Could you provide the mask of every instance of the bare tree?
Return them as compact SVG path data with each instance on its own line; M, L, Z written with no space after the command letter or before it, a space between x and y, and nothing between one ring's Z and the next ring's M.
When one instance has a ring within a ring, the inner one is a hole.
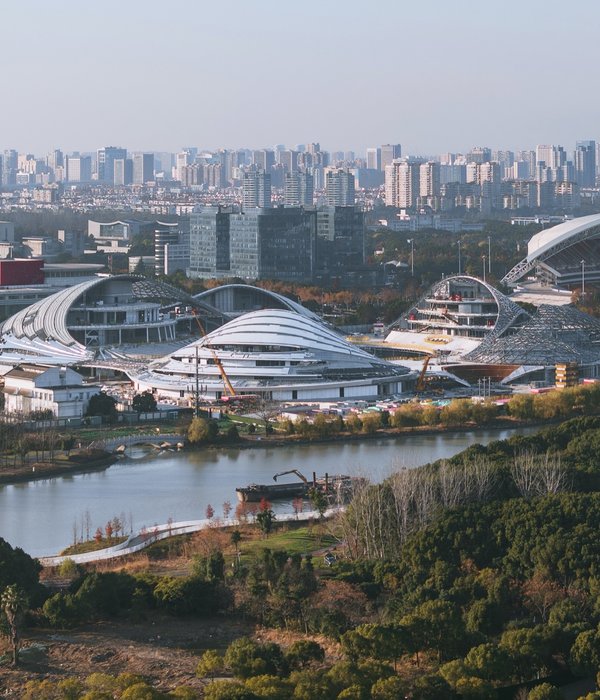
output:
M513 480L521 496L525 498L533 497L537 492L537 486L538 470L535 455L531 452L524 451L514 456L510 469Z
M546 494L554 494L568 490L570 487L570 476L567 470L561 463L560 454L548 452L539 461L539 474L538 491L541 495Z

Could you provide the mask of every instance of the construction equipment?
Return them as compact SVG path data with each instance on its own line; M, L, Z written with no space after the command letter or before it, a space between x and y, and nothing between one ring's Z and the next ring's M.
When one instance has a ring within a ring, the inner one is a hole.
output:
M426 355L422 368L416 383L415 389L418 393L424 389L424 382L427 369L429 363L431 359L431 355Z
M231 397L236 397L236 392L227 375L222 363L215 350L207 344L206 346L211 353L224 384ZM206 336L206 330L201 322L196 310L192 306L191 312L200 330L202 337Z
M305 484L309 483L307 479L299 470L295 469L291 469L289 470L277 473L273 476L273 480L276 481L278 477L283 475L290 474L292 473L297 475Z

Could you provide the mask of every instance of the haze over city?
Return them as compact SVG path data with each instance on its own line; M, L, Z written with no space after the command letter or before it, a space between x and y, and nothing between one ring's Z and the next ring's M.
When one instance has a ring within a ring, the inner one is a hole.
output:
M66 150L95 150L100 144L123 143L133 150L178 150L187 142L205 148L259 147L320 141L324 148L363 151L375 143L402 142L405 153L431 154L449 150L463 152L476 143L515 150L539 143L562 143L571 148L579 138L594 138L600 118L600 96L592 89L600 51L597 41L600 5L582 0L567 4L552 0L507 1L500 5L467 1L423 3L386 0L368 4L355 0L290 4L273 1L213 3L139 1L89 3L61 0L54 3L30 2L4 3L0 9L4 56L11 59L11 67L0 72L0 147L40 152L59 147Z

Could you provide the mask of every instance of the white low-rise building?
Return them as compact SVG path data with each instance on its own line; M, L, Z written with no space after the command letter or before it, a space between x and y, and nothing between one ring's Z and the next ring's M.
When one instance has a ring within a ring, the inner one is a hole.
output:
M100 392L100 387L96 384L85 383L82 376L68 367L43 367L35 365L21 365L12 369L4 375L5 411L10 414L15 413L26 415L36 412L51 411L56 418L79 418L85 415L91 397Z

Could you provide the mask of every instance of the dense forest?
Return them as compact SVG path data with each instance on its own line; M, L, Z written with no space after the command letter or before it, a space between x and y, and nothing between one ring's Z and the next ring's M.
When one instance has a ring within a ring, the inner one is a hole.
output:
M517 436L485 446L475 445L453 459L394 474L382 484L362 487L345 513L325 526L338 541L339 560L325 569L311 558L267 548L242 561L229 557L229 536L193 560L190 574L183 577L138 573L85 571L73 566L71 588L54 593L38 583L39 564L4 542L0 548L0 575L5 629L10 630L10 599L25 614L29 625L68 628L103 620L169 615L182 618L220 614L252 621L264 628L284 629L302 637L290 647L243 637L223 649L207 650L198 657L198 676L207 679L204 689L170 689L177 697L317 699L326 698L513 698L521 686L529 687L532 699L561 697L553 687L577 676L594 678L600 669L600 464L600 417L580 417L528 437ZM30 697L95 697L83 678L67 694L51 683L29 685ZM163 697L164 692L141 679L115 686L109 697ZM316 635L338 646L334 657L314 640ZM214 675L225 679L208 683Z

